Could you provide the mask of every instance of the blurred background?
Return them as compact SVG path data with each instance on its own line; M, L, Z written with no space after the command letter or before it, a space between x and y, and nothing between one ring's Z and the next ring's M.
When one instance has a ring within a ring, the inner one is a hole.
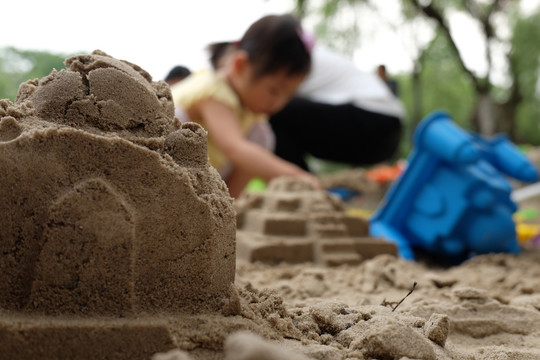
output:
M411 148L410 138L417 124L425 115L434 110L446 110L460 126L485 135L504 131L514 143L524 147L540 145L540 0L239 0L155 1L150 2L104 1L80 2L53 0L49 1L12 1L2 5L4 34L0 38L0 98L15 100L19 84L27 80L46 76L53 68L60 70L66 57L99 49L117 58L127 60L140 66L151 74L156 81L162 79L174 65L183 65L195 70L207 66L205 47L211 42L238 39L250 24L264 15L292 12L301 18L305 29L317 35L317 42L347 55L364 71L375 72L379 65L385 65L388 75L397 85L397 95L406 107L405 132L398 158L406 157Z

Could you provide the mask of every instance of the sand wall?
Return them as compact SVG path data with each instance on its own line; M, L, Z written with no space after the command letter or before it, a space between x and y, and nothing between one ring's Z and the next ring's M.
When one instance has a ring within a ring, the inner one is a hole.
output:
M3 175L0 186L0 252L0 307L12 311L28 311L49 314L110 315L123 316L144 313L196 311L218 309L234 279L235 255L235 214L226 187L207 160L206 131L196 124L183 125L174 117L169 88L162 82L152 82L150 76L141 68L98 51L66 60L67 70L54 71L47 77L22 84L16 102L0 100L0 171Z

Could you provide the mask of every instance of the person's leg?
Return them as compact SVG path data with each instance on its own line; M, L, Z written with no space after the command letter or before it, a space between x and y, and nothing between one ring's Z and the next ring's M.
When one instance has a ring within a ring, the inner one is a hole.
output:
M272 117L270 121L276 137L276 155L307 169L304 158L307 153L321 159L347 163L354 165L365 165L372 164L386 160L394 154L399 144L402 128L401 122L398 118L367 111L356 107L350 104L338 105L324 104L298 98L292 100L282 111Z
M313 156L322 159L336 161L356 165L370 165L387 160L394 155L400 143L402 128L401 120L395 117L367 111L349 104L336 106L335 113L340 114L325 124L317 122L321 129L315 129L314 133L325 133L324 137L307 139L306 147Z
M275 136L275 146L274 153L278 156L308 171L307 164L305 160L306 150L303 145L302 139L306 136L306 132L309 125L311 102L300 98L294 98L279 112L271 116L269 121Z

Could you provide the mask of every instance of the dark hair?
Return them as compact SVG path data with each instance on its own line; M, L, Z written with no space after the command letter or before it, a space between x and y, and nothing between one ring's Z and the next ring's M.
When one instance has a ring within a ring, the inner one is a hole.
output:
M187 67L178 65L172 68L167 75L164 80L167 82L176 78L184 78L190 75L192 73L191 72Z
M302 38L303 32L299 21L291 15L269 15L263 17L251 25L247 30L239 42L230 42L216 43L209 46L211 65L218 69L220 60L232 47L246 51L250 60L255 67L255 76L260 76L273 73L280 70L284 70L290 75L300 75L307 74L311 67L311 59L310 50Z
M213 69L217 69L221 67L220 63L227 53L233 49L237 47L235 43L231 42L219 42L208 45L207 50L209 51L210 55L209 61L213 68Z

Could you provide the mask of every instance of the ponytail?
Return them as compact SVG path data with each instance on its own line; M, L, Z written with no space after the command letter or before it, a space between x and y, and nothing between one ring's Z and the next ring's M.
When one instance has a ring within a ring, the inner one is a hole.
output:
M211 44L207 46L207 50L209 51L210 55L209 60L214 70L218 69L223 65L222 63L226 55L230 53L234 49L236 48L236 42L217 42Z

